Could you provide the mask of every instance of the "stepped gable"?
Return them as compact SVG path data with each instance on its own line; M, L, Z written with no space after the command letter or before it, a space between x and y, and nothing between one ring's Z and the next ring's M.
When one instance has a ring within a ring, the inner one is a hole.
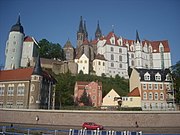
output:
M140 97L140 95L139 88L137 87L135 88L129 93L128 94L129 98L130 96L135 97Z
M164 47L164 52L170 52L170 50L168 40L166 40L154 41L144 40L145 41L142 41L143 46L144 46L146 42L147 44L152 46L153 52L154 53L160 53L159 50L159 46L161 42Z

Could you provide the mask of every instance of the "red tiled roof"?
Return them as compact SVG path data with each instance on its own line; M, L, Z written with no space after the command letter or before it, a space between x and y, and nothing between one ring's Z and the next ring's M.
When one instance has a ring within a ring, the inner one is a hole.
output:
M26 36L24 39L24 42L34 42L32 38L30 36Z
M104 56L105 55L102 55L98 53L95 57L95 59L103 60L107 61Z
M97 45L98 40L94 39L96 40L91 41L91 43L89 44L96 45Z
M154 41L150 41L146 40L142 42L144 46L145 43L151 44L153 51L153 53L159 53L159 46L161 42L164 47L164 52L170 52L169 43L168 45L168 40Z
M10 81L14 80L12 81L23 80L29 80L31 79L31 75L33 71L33 68L21 68L23 69L8 70L4 70L0 71L0 81Z
M106 38L106 44L111 44L110 39L111 37L115 37L115 45L119 45L117 41L119 38L113 33L115 32L111 32L106 36L105 40Z
M87 82L83 81L85 82L81 81L77 81L77 83L76 81L77 85L87 85L91 82Z
M138 87L134 88L129 94L128 92L128 96L139 97L140 95L140 93Z

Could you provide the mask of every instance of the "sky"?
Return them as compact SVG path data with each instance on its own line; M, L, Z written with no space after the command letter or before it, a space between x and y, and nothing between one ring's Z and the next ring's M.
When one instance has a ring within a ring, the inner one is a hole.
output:
M17 21L19 13L21 18L21 23L24 29L25 35L32 36L38 41L42 39L46 39L53 43L59 43L63 47L67 40L70 40L74 47L76 47L76 35L79 25L81 15L85 21L89 39L94 39L98 20L102 32L105 36L111 31L113 26L114 31L117 36L121 36L127 39L135 40L136 36L136 30L138 30L140 39L153 40L168 40L170 49L171 51L172 65L176 64L180 59L180 14L180 0L0 0L0 66L4 65L5 59L5 50L6 42L8 38L9 32L11 28Z

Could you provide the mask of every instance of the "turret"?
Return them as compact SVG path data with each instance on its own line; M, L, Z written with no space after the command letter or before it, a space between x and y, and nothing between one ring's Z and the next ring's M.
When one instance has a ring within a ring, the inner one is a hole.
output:
M102 35L102 33L99 25L99 21L98 20L97 28L95 34L95 39L99 39Z

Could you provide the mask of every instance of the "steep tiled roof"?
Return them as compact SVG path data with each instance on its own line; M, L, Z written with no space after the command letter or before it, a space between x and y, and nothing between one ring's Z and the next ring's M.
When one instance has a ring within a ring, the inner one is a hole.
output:
M32 38L30 36L26 36L24 39L24 42L34 42Z
M159 46L161 42L164 47L164 52L170 52L169 43L168 45L168 40L154 41L150 41L146 40L142 42L144 46L145 43L150 44L151 44L153 51L153 53L159 53Z
M10 81L14 80L12 81L16 81L19 80L17 81L24 80L30 80L32 72L33 72L33 68L25 68L21 69L9 70L4 70L0 71L0 81Z
M105 55L97 54L95 57L95 59L103 60L107 61L104 56Z
M111 44L110 39L112 38L110 37L115 37L115 45L119 45L117 41L119 38L113 33L115 32L111 32L106 36L105 40L106 38L106 44Z
M140 95L140 93L138 87L134 88L129 94L128 92L128 96L137 97L141 96Z
M89 45L89 43L88 39L85 39L82 44L83 45Z
M170 73L170 70L168 69L162 70L164 69L135 69L139 72L140 80L143 81L157 81L155 80L155 76L158 72L161 76L161 80L159 82L167 81L166 80L166 75ZM150 75L150 80L144 80L144 77L145 73L149 73Z

